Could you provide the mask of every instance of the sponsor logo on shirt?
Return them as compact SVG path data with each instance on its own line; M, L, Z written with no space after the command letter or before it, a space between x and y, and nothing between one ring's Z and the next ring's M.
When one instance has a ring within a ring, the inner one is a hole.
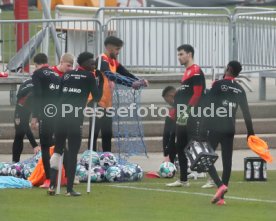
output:
M64 87L63 90L64 93L75 93L80 94L81 93L81 89L77 88L72 88Z
M43 70L43 74L46 76L48 76L52 74L54 74L54 72L50 70Z
M223 106L227 106L232 108L236 108L237 106L238 105L234 102L231 102L227 100L223 100L222 103Z
M227 100L223 100L222 103L223 106L228 106L229 101Z
M59 85L56 85L52 83L49 85L49 89L52 90L58 90L59 89Z
M221 90L224 92L228 91L228 86L226 85L221 85Z
M70 74L65 74L64 76L64 80L68 80L70 78Z

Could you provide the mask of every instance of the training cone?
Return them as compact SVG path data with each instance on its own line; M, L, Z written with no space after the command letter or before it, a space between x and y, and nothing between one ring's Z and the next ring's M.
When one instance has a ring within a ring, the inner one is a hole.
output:
M145 176L148 178L160 178L160 175L155 171L150 171L148 172L147 172Z
M266 142L260 138L254 135L250 135L247 142L249 148L257 154L263 159L267 162L271 163L273 160L273 159L269 151L269 150L268 146Z

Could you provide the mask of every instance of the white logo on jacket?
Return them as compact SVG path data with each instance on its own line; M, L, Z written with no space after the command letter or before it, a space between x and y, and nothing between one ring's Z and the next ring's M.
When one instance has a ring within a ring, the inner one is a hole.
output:
M228 91L228 86L226 85L221 85L221 90L225 92L226 91Z
M59 85L56 85L52 83L49 85L49 89L52 90L58 89L57 90L59 89Z

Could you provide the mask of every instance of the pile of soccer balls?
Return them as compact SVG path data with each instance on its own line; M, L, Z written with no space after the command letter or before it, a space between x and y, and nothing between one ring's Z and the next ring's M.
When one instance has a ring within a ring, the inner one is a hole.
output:
M15 176L13 177L28 179L29 176L31 175L35 168L39 159L40 159L41 155L40 151L39 153L32 157L22 162L14 163L15 164L7 163L1 163L0 161L0 176Z
M115 156L111 152L106 152L99 154L96 152L92 152L90 174L91 178L91 182L102 182L106 181L111 182L121 182L138 181L143 178L143 171L141 167L137 164L133 164L129 163L119 164ZM89 159L90 157L89 155L90 151L85 151L82 155L77 165L76 174L81 182L87 182L88 178Z
M96 152L92 152L91 167L91 182L102 182L106 181L111 182L115 182L140 181L143 177L143 171L141 167L137 164L133 164L126 162L122 163L118 163L116 158L111 152L106 152L99 154ZM41 158L41 153L39 153L33 157L22 162L13 164L9 163L0 163L0 176L14 176L14 177L27 179L31 175L35 168L39 159ZM89 151L85 151L81 156L76 169L76 174L81 182L87 182L88 177L89 159Z

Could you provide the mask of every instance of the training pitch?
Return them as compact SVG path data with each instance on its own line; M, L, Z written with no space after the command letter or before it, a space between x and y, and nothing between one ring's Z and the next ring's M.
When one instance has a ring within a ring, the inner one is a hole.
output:
M92 189L89 195L86 192L86 184L84 183L76 186L74 190L81 191L82 197L67 197L64 195L65 189L62 187L62 194L57 196L50 196L46 195L46 190L37 188L21 190L21 189L16 190L12 189L0 190L0 221L69 221L82 220L105 221L109 220L116 221L179 221L190 220L197 221L201 220L224 221L265 221L276 221L276 171L268 171L268 176L269 180L266 182L249 182L243 181L243 172L233 172L229 189L229 191L226 195L226 201L227 205L221 206L212 205L210 201L215 192L215 189L202 189L201 186L205 183L206 179L191 180L191 187L187 188L181 187L166 187L165 184L169 182L175 181L176 178L170 179L152 179L144 178L143 181L134 183L108 183L92 184Z

